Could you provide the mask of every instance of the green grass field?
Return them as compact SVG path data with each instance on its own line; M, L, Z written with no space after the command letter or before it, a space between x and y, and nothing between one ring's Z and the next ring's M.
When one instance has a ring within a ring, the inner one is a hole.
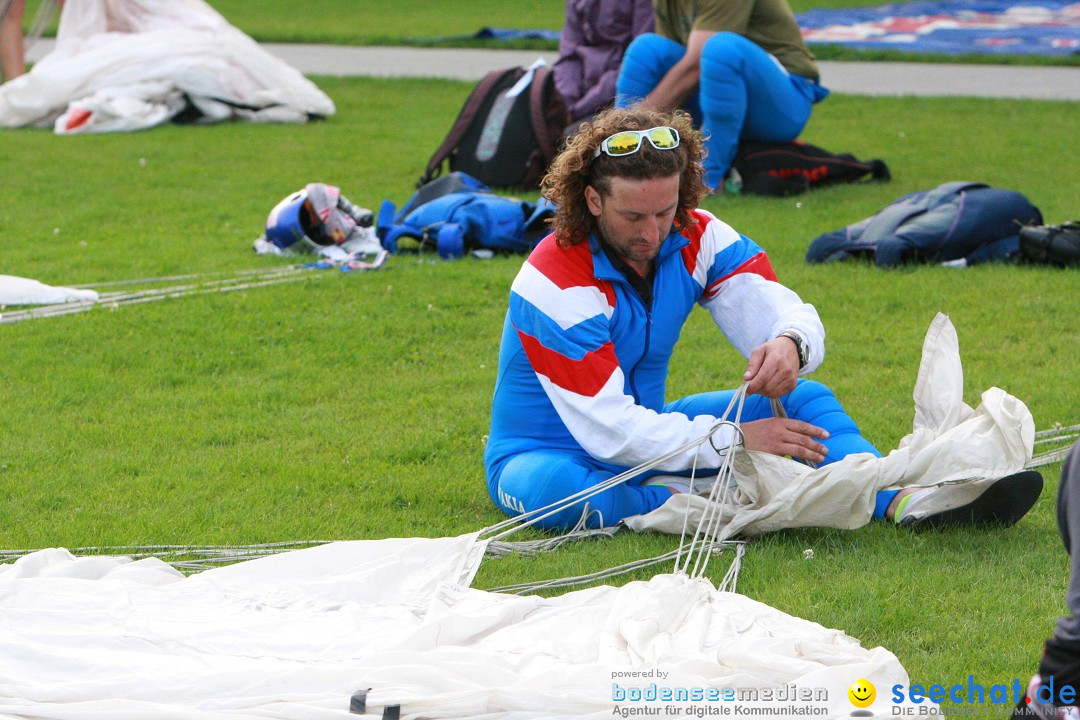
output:
M370 274L314 273L308 281L225 295L207 295L0 327L0 548L148 544L214 544L460 534L501 520L484 489L481 458L507 292L521 257L449 262L402 254ZM924 332L937 311L949 313L959 333L969 405L989 386L1000 386L1028 403L1038 428L1077 423L1080 272L1035 267L913 268L890 272L863 265L807 266L802 258L813 237L867 216L904 193L963 178L1024 192L1053 224L1075 218L1078 104L965 99L871 98L839 95L818 106L804 138L833 150L886 159L894 173L891 183L838 187L791 199L712 198L704 206L767 247L781 279L818 307L828 332L829 358L815 377L832 386L870 439L887 452L910 430L911 396ZM62 138L38 129L0 132L0 273L70 284L272 267L289 261L255 256L250 247L272 205L308 181L335 183L355 202L375 209L384 197L402 203L471 87L445 81L314 78L339 106L336 117L306 126L165 127L137 134ZM878 524L855 531L805 530L776 533L751 544L738 586L748 596L894 651L917 683L951 685L973 674L984 686L1029 677L1062 606L1067 564L1053 521L1057 465L1044 470L1048 488L1032 513L1013 529L912 534ZM359 42L388 32L369 4L309 3L300 23L277 0L254 4L220 0L213 5L260 39ZM487 561L476 583L479 588L586 572L673 549L675 537L623 534L538 557ZM684 331L670 377L670 396L737 384L744 364L701 312ZM561 2L487 3L470 16L425 20L426 2L394 4L404 18L415 5L417 35L471 33L482 14L490 25L550 27L561 18Z
M502 314L519 257L449 262L403 255L370 274L317 274L305 282L237 293L175 300L0 327L0 547L241 543L464 533L500 520L485 491L481 461ZM804 137L823 146L889 161L893 182L826 189L794 199L715 198L704 205L767 247L781 278L819 308L829 334L829 359L816 376L834 388L869 437L887 452L911 428L911 399L923 333L936 312L948 312L960 333L968 403L995 384L1028 402L1039 428L1076 422L1078 273L1047 268L991 266L957 270L926 266L890 272L867 266L806 266L802 257L811 238L865 216L904 193L956 179L975 179L1026 193L1053 223L1076 215L1069 146L1077 131L1076 104L981 100L836 97L820 105ZM0 221L0 272L67 284L270 267L285 261L254 256L250 246L272 204L313 179L340 185L353 200L373 208L385 197L401 202L470 88L463 82L316 78L338 104L338 116L309 126L166 127L138 134L62 138L36 129L3 133ZM877 524L857 531L791 530L753 543L738 587L749 596L893 650L918 682L952 684L972 673L984 684L1027 677L1061 607L1067 564L1052 522L1057 466L1047 469L1047 490L1032 514L1012 530L911 534ZM489 561L477 581L480 587L586 572L674 548L674 537L625 535L569 547L542 558ZM737 385L742 363L701 313L685 331L672 369L670 394Z

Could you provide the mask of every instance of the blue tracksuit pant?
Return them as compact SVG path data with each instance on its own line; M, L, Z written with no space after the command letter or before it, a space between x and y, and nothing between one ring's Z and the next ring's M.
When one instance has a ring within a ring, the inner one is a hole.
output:
M810 117L812 105L828 96L828 91L815 82L788 72L775 58L753 42L735 33L721 31L705 42L700 61L699 89L687 99L684 106L705 134L708 153L705 163L707 184L714 189L720 188L735 156L740 137L751 140L780 142L794 140L803 130ZM652 33L637 36L624 55L616 87L616 106L625 107L646 97L665 75L684 55L686 48L679 43Z
M510 516L550 505L629 469L599 462L583 453L577 454L554 449L539 449L517 454L506 461L488 487L494 501ZM823 464L834 462L850 454L865 452L881 457L876 448L861 435L855 423L840 405L834 394L824 384L809 380L800 380L795 390L780 399L788 417L805 421L826 429L831 436L823 444L829 449ZM643 481L658 474L691 474L654 471L643 474L586 500L592 512L587 524L592 527L613 525L624 517L646 513L662 505L671 495L666 487L640 485ZM690 396L665 405L664 412L680 412L690 417L701 415L722 416L735 391L718 391ZM568 529L578 523L585 503L578 503L539 522L538 527ZM762 396L749 396L745 403L741 421L746 422L773 417L770 400ZM880 519L896 491L879 492L874 516ZM698 468L698 476L715 475L717 470Z

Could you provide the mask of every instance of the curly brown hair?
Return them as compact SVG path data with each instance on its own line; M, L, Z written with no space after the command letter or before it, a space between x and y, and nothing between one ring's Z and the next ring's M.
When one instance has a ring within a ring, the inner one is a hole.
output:
M680 174L679 200L675 215L675 226L686 227L696 223L691 213L709 192L704 180L703 160L705 151L701 133L694 129L691 117L683 111L666 112L632 107L604 111L581 125L552 163L542 182L542 194L556 205L557 210L552 222L552 229L560 246L567 247L584 241L597 230L596 219L588 209L584 189L591 184L602 196L610 195L610 177L618 177L644 180ZM632 155L612 157L604 153L594 158L596 149L606 137L625 130L643 130L658 126L671 126L679 132L681 144L673 150L658 150L643 138L641 148Z

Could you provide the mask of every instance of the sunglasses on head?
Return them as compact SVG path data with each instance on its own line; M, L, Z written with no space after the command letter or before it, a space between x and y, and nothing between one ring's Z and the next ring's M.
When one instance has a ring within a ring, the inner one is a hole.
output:
M604 139L595 151L594 158L598 157L602 152L613 157L627 156L635 153L640 149L643 138L647 138L654 148L661 150L669 150L677 148L680 143L680 137L676 129L666 126L661 126L643 130L627 130L616 133Z

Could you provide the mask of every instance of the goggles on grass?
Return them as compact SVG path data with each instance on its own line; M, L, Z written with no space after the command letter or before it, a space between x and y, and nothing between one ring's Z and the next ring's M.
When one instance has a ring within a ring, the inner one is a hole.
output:
M680 143L680 137L677 130L668 126L660 126L644 130L627 130L616 133L604 139L596 149L593 158L599 157L602 152L613 157L627 156L635 153L640 149L643 138L647 138L654 148L661 150L669 150L677 148Z

